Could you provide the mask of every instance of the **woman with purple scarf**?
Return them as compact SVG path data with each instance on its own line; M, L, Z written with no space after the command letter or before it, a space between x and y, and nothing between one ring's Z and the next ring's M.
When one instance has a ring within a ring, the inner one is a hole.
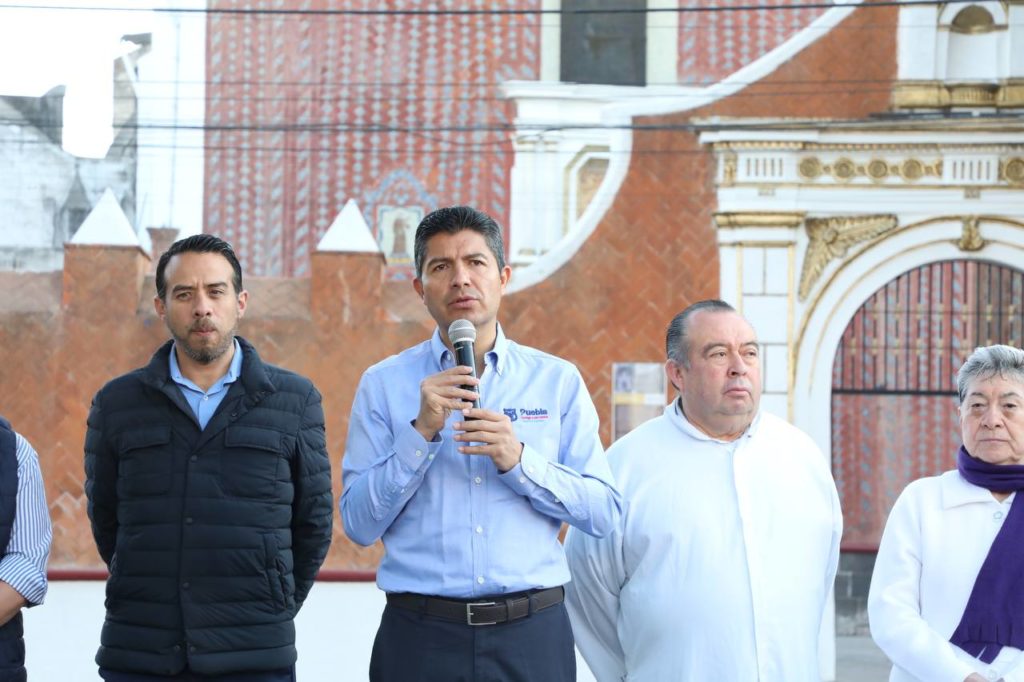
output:
M998 345L976 349L957 374L963 446L957 454L957 470L912 482L896 501L883 533L869 593L868 608L872 637L894 664L889 681L955 682L1024 681L1024 516L1024 495L1015 495L1024 488L1024 350Z

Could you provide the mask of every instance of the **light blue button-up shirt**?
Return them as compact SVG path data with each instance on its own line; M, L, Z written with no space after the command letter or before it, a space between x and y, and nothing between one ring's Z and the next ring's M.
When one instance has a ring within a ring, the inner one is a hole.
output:
M240 375L242 364L242 353L239 342L235 338L234 342L234 353L230 364L227 373L205 391L193 382L182 375L176 356L176 344L172 348L169 356L170 376L177 385L199 422L201 429L205 427L226 395L231 383L237 380Z
M463 418L459 411L451 415L436 440L428 443L412 425L419 408L421 380L455 365L453 355L444 345L437 330L430 339L366 370L354 400L343 464L344 491L339 504L346 532L356 542L365 546L381 538L386 550L377 574L378 587L388 592L407 592L464 598L563 585L570 577L558 535L562 520L591 535L602 536L616 524L621 507L598 434L598 417L581 376L572 364L543 352L508 341L499 327L494 348L486 354L480 389L482 408L507 413L524 448L520 464L503 475L489 457L459 454L451 425Z

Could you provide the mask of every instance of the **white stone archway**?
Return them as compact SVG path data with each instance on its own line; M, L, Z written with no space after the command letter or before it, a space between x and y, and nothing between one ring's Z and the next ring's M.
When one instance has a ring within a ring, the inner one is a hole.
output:
M831 399L833 363L840 339L852 317L868 298L898 276L920 266L939 261L961 259L987 261L1019 269L1024 262L1024 224L1002 218L979 219L981 233L986 245L977 251L964 251L957 245L963 233L963 217L929 218L907 227L865 249L842 265L809 304L793 348L795 378L792 397L792 421L812 436L823 452L831 451Z
M868 298L906 272L933 262L955 260L979 260L1019 269L1024 261L1024 223L1004 218L979 219L977 224L985 245L977 250L964 250L961 246L966 218L957 216L926 219L910 225L869 246L841 264L806 306L791 348L792 368L792 389L789 397L790 420L813 438L823 453L830 457L832 450L832 381L834 360L842 336L852 318ZM833 603L829 608L822 631L823 679L830 679L828 665L830 652L834 652L835 640L828 634L836 631L837 614Z

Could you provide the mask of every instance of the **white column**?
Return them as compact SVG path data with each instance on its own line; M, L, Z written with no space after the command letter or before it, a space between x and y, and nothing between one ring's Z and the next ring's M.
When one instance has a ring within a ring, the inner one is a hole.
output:
M648 12L646 16L646 85L674 85L678 83L677 61L678 57L678 31L679 11L668 11L664 12ZM678 0L647 0L648 9L670 8L678 9Z
M555 13L541 15L540 42L541 53L540 58L540 81L560 82L560 45L561 33L560 14ZM561 0L542 0L542 10L561 10Z
M935 80L942 77L936 72L938 31L937 32L938 10L936 6L906 6L899 9L898 48L898 80Z
M557 244L565 234L564 224L565 170L568 160L562 150L563 134L550 132L543 134L536 154L535 173L535 182L533 190L534 219L538 230L536 244L538 255L545 253Z
M509 245L510 262L513 266L530 263L533 258L529 253L534 241L535 226L527 200L533 189L530 181L533 174L532 162L535 156L536 140L522 135L514 140L514 160L510 175L511 200L510 204Z
M205 121L205 51L193 47L205 45L205 16L201 13L170 13L157 16L151 53L140 59L138 90L139 149L137 184L137 224L146 227L178 227L180 237L200 232L203 226L204 140L202 126ZM195 0L188 5L200 8L206 7L204 0Z
M794 340L794 314L796 300L795 247L799 228L795 226L803 220L801 214L752 212L716 213L717 231L720 254L720 294L722 299L733 305L753 326L760 342L763 388L761 404L764 409L785 419L791 419L790 398L790 347Z
M1024 4L1017 3L1008 5L1008 30L1006 50L1009 56L1008 73L1008 79L1024 79Z

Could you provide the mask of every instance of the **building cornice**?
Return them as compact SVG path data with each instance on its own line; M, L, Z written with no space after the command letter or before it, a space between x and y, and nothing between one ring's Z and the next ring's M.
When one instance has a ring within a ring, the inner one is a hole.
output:
M945 83L941 81L905 81L896 83L893 87L892 105L896 109L971 107L994 107L999 109L1020 108L1024 107L1024 80L1011 79L1001 83Z

